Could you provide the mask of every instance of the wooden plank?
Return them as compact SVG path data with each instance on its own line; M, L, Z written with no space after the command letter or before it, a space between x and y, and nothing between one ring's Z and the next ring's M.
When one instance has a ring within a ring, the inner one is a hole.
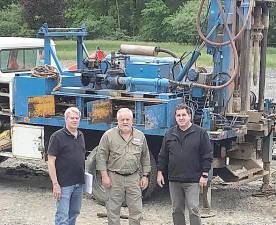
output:
M248 123L247 126L248 130L255 131L265 131L267 128L268 127L261 123Z
M240 179L248 177L253 177L254 175L255 174L263 171L263 169L261 168L255 168L239 173L235 173L235 171L232 172Z
M250 110L252 111L248 111L247 113L249 117L248 122L251 123L259 123L261 121L263 114L263 112L254 111Z
M267 171L263 171L262 174L258 174L246 179L243 179L236 182L225 182L222 184L228 185L232 187L238 187L240 185L249 183L253 181L258 180L262 178L264 178L262 177L268 174L268 172Z

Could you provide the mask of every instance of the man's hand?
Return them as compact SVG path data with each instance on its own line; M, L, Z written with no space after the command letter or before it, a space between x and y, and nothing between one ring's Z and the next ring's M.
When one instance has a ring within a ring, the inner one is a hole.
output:
M61 195L61 188L59 184L58 183L54 183L53 186L53 194L55 199L58 200L60 199Z
M164 178L162 172L163 171L158 171L157 174L157 181L158 185L162 188L165 183Z
M107 175L106 176L102 176L102 185L106 188L110 188L112 184L110 177Z
M144 176L143 176L140 181L140 187L143 189L141 190L145 190L148 186L148 178Z
M104 170L99 172L101 173L102 185L106 188L110 188L112 184L111 179L108 174L107 171Z
M203 188L207 186L208 178L209 177L205 178L201 176L199 181L199 185L201 190L201 192L203 192Z
M58 200L60 199L61 195L61 188L58 182L57 177L55 164L56 158L56 156L50 155L48 155L48 167L49 173L53 186L53 194L55 199Z

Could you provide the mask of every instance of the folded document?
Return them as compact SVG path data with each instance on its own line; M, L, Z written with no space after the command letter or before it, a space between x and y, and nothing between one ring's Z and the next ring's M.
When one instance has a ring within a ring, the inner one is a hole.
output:
M84 192L86 192L90 194L92 194L93 177L93 175L87 172L85 172L85 179Z

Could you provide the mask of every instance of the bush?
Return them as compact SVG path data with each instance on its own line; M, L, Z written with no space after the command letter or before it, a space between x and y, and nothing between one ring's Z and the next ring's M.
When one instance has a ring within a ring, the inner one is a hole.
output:
M93 18L86 20L84 22L88 28L89 34L92 38L100 38L105 37L114 36L114 35L116 31L116 23L115 19L111 16L102 16L97 19L97 20Z
M1 10L8 8L10 5L15 4L19 4L17 3L21 0L1 0L0 3L0 10Z
M0 36L34 36L35 32L35 31L29 28L28 27L28 26L24 21L22 17L22 9L21 5L17 4L13 4L11 5L5 9L0 11Z
M196 43L198 35L196 29L196 16L197 10L199 6L199 2L194 0L184 3L183 5L178 11L164 20L164 25L166 28L166 41L173 41L181 43L192 43L192 44ZM203 13L204 11L206 16L207 6L205 6L203 11Z
M163 21L169 14L170 12L169 8L166 6L162 0L153 0L150 2L145 4L145 9L142 10L142 17L143 15L142 23L142 27L140 33L141 38L145 40L152 41L159 41L163 40L165 35L165 31Z

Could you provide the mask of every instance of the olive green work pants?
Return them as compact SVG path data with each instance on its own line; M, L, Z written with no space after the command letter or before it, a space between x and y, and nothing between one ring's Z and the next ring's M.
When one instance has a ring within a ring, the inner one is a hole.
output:
M140 185L140 177L137 172L131 175L125 176L120 175L113 172L109 171L109 175L111 179L112 184L111 188L106 189L107 196L106 209L107 209L108 225L120 225L120 212L122 204L125 200L128 207L129 213L129 225L140 225L142 217L142 193Z

